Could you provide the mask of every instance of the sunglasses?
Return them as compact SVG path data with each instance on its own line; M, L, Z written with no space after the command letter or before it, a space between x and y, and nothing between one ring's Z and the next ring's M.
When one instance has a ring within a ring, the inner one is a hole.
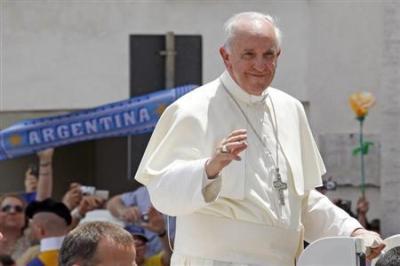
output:
M23 208L22 206L16 205L6 205L1 207L1 212L4 212L9 213L13 210L17 213L22 213L24 209Z

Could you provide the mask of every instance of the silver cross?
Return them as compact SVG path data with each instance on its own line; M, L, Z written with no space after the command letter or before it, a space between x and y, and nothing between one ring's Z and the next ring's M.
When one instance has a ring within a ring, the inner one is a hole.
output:
M287 183L283 182L281 179L280 173L279 172L279 168L277 168L276 171L276 178L273 182L273 187L278 191L279 195L280 204L283 205L285 205L284 192L287 188Z

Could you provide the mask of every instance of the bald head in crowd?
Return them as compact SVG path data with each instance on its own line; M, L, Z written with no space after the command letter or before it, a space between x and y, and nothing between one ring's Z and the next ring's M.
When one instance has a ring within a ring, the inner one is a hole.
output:
M56 237L66 235L69 227L64 219L57 215L53 213L49 212L39 212L33 216L32 221L33 228L34 232L38 239L41 239L51 237Z
M70 232L65 238L60 251L59 262L59 266L99 266L103 265L124 266L136 266L135 260L136 254L135 249L134 240L130 233L119 226L111 223L97 221L99 222L91 222L82 224Z

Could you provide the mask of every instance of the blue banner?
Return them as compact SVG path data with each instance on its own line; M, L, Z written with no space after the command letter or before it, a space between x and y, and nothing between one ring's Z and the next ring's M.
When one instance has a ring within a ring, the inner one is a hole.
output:
M165 108L170 104L183 95L197 87L194 85L188 85L160 91L137 97L104 105L94 108L61 115L28 120L22 121L10 127L0 131L0 160L9 159L24 155L35 153L40 150L51 147L55 147L83 141L109 137L132 135L136 135L153 131L158 120Z

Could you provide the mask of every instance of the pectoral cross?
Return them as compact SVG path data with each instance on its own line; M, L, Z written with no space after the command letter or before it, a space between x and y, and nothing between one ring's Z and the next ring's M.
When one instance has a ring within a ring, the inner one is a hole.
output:
M276 168L276 178L273 182L273 187L278 191L279 195L279 200L281 205L285 205L284 192L287 188L287 183L283 182L281 179L280 173L279 172L279 168Z

